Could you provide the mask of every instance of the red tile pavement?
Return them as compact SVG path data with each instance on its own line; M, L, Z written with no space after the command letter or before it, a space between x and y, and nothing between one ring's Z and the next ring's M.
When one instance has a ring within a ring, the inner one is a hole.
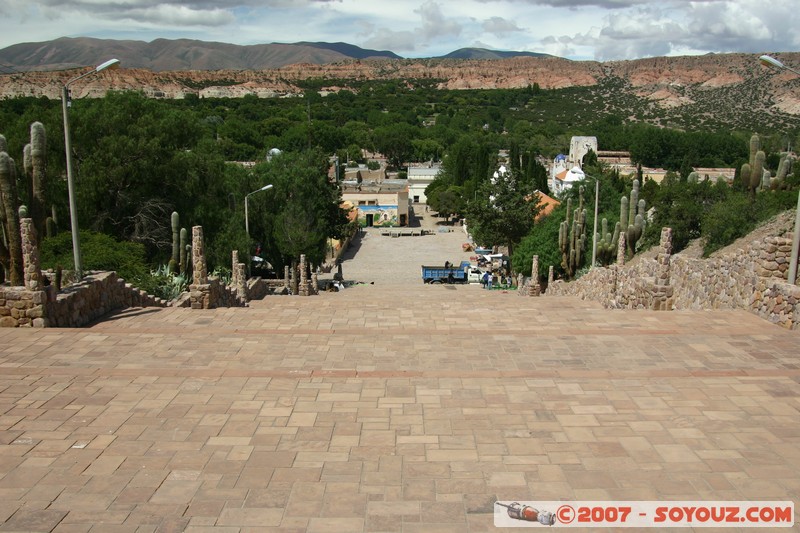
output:
M0 530L33 531L250 531L483 531L491 529L495 499L532 500L564 499L797 500L800 484L800 357L798 335L739 311L685 312L608 311L573 298L526 298L464 286L451 289L419 285L406 287L362 286L316 297L271 297L244 309L209 311L174 309L143 313L127 310L83 330L0 330Z

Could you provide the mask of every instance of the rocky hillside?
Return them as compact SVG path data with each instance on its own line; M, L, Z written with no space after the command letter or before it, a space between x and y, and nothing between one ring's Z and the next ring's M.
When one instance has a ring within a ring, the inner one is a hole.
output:
M357 90L358 81L385 79L428 80L443 89L476 89L521 88L536 84L545 89L574 89L574 98L588 100L589 107L614 112L631 120L647 121L665 126L700 127L704 124L725 125L748 128L752 118L768 114L776 127L796 128L800 107L800 80L795 74L774 72L759 64L754 54L724 54L680 57L667 57L615 62L572 61L553 57L518 57L490 60L426 59L347 60L326 64L296 64L274 69L179 71L159 71L131 68L103 72L74 84L72 88L74 97L101 96L108 90L139 90L152 97L179 98L194 94L204 97L240 97L251 94L261 97L300 95L302 91L298 84L302 79L329 80L331 91L342 87ZM59 98L62 84L82 72L86 68L51 72L32 72L0 75L0 98L20 95ZM780 54L781 60L791 65L800 65L800 53Z

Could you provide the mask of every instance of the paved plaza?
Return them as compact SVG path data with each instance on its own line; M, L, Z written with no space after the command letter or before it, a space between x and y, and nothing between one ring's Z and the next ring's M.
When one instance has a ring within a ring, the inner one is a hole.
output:
M444 243L435 262L460 259L463 232L391 239L371 230L343 263L345 279L364 282L339 292L310 297L269 297L240 309L127 309L84 329L0 329L0 531L115 532L193 531L492 532L495 500L800 500L800 352L797 335L742 311L664 312L610 310L570 297L530 298L474 286L425 286L419 279L419 259L405 254L400 266L374 248L391 241L413 250ZM390 277L376 271L381 257L391 272Z

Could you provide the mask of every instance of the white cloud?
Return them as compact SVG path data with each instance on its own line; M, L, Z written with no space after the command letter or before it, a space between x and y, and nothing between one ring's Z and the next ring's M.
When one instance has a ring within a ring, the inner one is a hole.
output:
M221 26L234 23L235 19L232 13L221 9L201 10L191 9L184 6L178 6L166 4L139 9L132 9L120 15L137 21L153 23L169 26L179 26L183 25L204 27Z
M482 25L483 30L496 36L500 37L511 32L519 32L523 30L517 26L517 24L504 18L495 16L484 21Z
M774 52L800 49L800 11L795 0L663 0L657 3L647 0L390 0L166 0L0 0L3 30L0 34L0 48L20 42L42 41L64 36L88 36L147 40L184 37L245 44L308 41L342 41L365 47L391 50L402 55L436 56L476 43L487 43L487 48L542 52L579 59L629 59L653 55L717 52Z

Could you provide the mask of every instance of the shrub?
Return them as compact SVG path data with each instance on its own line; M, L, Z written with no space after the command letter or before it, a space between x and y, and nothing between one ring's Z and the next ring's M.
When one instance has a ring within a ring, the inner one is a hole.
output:
M189 284L187 276L180 274L176 274L169 269L168 265L162 265L155 270L150 271L150 277L147 281L148 287L138 287L148 292L148 293L168 301L178 298L182 293L186 291Z
M705 242L704 247L704 255L708 255L717 250L726 246L749 232L755 224L751 203L745 194L735 193L725 201L713 205L704 215L702 221L701 232Z
M89 231L80 231L80 246L83 271L96 270L116 271L119 276L134 284L148 281L150 274L145 257L145 249L142 244L130 242L120 242L108 235ZM55 236L44 240L41 246L41 263L43 268L50 268L55 269L59 264L65 269L73 270L74 266L71 233L63 232Z
M563 275L561 264L561 254L558 243L558 236L559 226L565 215L565 207L560 206L555 209L550 214L534 224L532 231L515 247L512 258L512 269L516 272L527 276L531 275L532 259L534 255L539 255L539 279L546 279L550 265L554 266L554 272L556 276Z

